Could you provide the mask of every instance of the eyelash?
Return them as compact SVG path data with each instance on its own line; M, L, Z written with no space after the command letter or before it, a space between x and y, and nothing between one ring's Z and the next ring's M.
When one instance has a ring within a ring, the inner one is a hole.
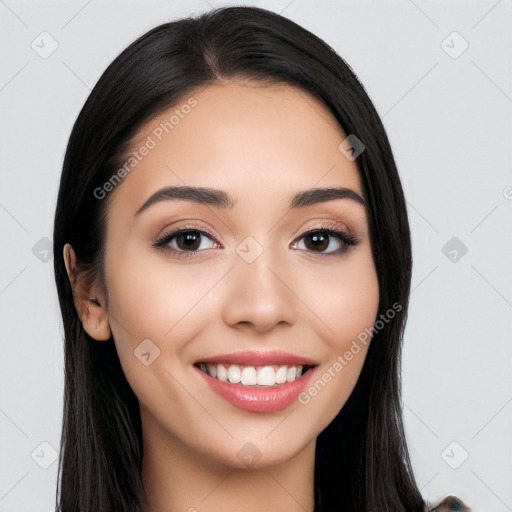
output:
M324 256L333 256L345 254L351 246L356 246L360 240L344 231L337 229L338 224L326 222L325 224L305 232L293 242L295 244L307 236L312 234L321 232L326 235L336 237L343 245L341 248L329 253L306 250L307 252ZM191 226L186 226L170 233L162 235L153 243L153 247L180 257L195 257L203 250L196 250L188 251L175 249L168 246L171 240L184 233L194 232L203 235L213 241L216 239L209 233Z

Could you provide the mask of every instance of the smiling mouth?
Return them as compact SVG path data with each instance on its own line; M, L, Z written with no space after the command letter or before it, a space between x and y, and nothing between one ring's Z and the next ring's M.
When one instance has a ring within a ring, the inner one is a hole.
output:
M209 376L223 382L227 382L244 386L265 387L276 387L297 380L314 366L310 365L278 365L256 366L248 366L225 364L198 363L194 365Z

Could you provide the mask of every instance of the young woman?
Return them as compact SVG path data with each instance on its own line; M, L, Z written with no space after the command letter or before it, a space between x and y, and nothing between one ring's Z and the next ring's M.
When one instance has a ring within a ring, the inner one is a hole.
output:
M55 216L54 247L56 280L65 331L65 402L57 501L60 512L294 511L428 511L415 482L404 437L400 396L400 353L408 303L412 265L410 236L404 197L388 139L373 105L350 67L323 41L286 18L262 9L237 6L158 26L127 47L104 72L76 120L67 148ZM464 506L452 497L442 505Z

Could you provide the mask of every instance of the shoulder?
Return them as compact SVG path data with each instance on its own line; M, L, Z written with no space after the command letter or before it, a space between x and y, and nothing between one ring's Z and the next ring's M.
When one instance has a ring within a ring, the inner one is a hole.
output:
M465 505L462 501L454 496L448 496L432 509L429 510L429 512L470 512L470 508Z

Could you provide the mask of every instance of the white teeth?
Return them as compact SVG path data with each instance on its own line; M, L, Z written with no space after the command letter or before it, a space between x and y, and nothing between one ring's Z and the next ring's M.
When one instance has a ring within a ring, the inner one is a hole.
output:
M216 377L217 376L217 372L216 367L212 364L207 364L208 372L212 377Z
M222 381L227 381L227 371L224 365L218 364L216 367L216 378Z
M291 382L295 380L297 373L297 368L293 366L288 368L286 378L287 382Z
M246 367L242 370L240 382L244 385L254 385L258 382L256 369L253 367Z
M267 366L262 368L258 371L257 378L257 385L271 386L276 383L274 370L271 366Z
M286 382L287 371L287 367L286 366L282 366L276 371L275 376L275 382L278 384L282 384Z
M304 368L302 365L292 366L268 366L260 367L232 365L227 366L223 364L211 364L199 363L199 368L212 377L216 378L221 381L248 386L273 386L291 382L302 376Z
M241 379L241 372L239 367L237 366L231 365L233 366L230 366L227 372L227 376L228 380L232 383L239 383Z

